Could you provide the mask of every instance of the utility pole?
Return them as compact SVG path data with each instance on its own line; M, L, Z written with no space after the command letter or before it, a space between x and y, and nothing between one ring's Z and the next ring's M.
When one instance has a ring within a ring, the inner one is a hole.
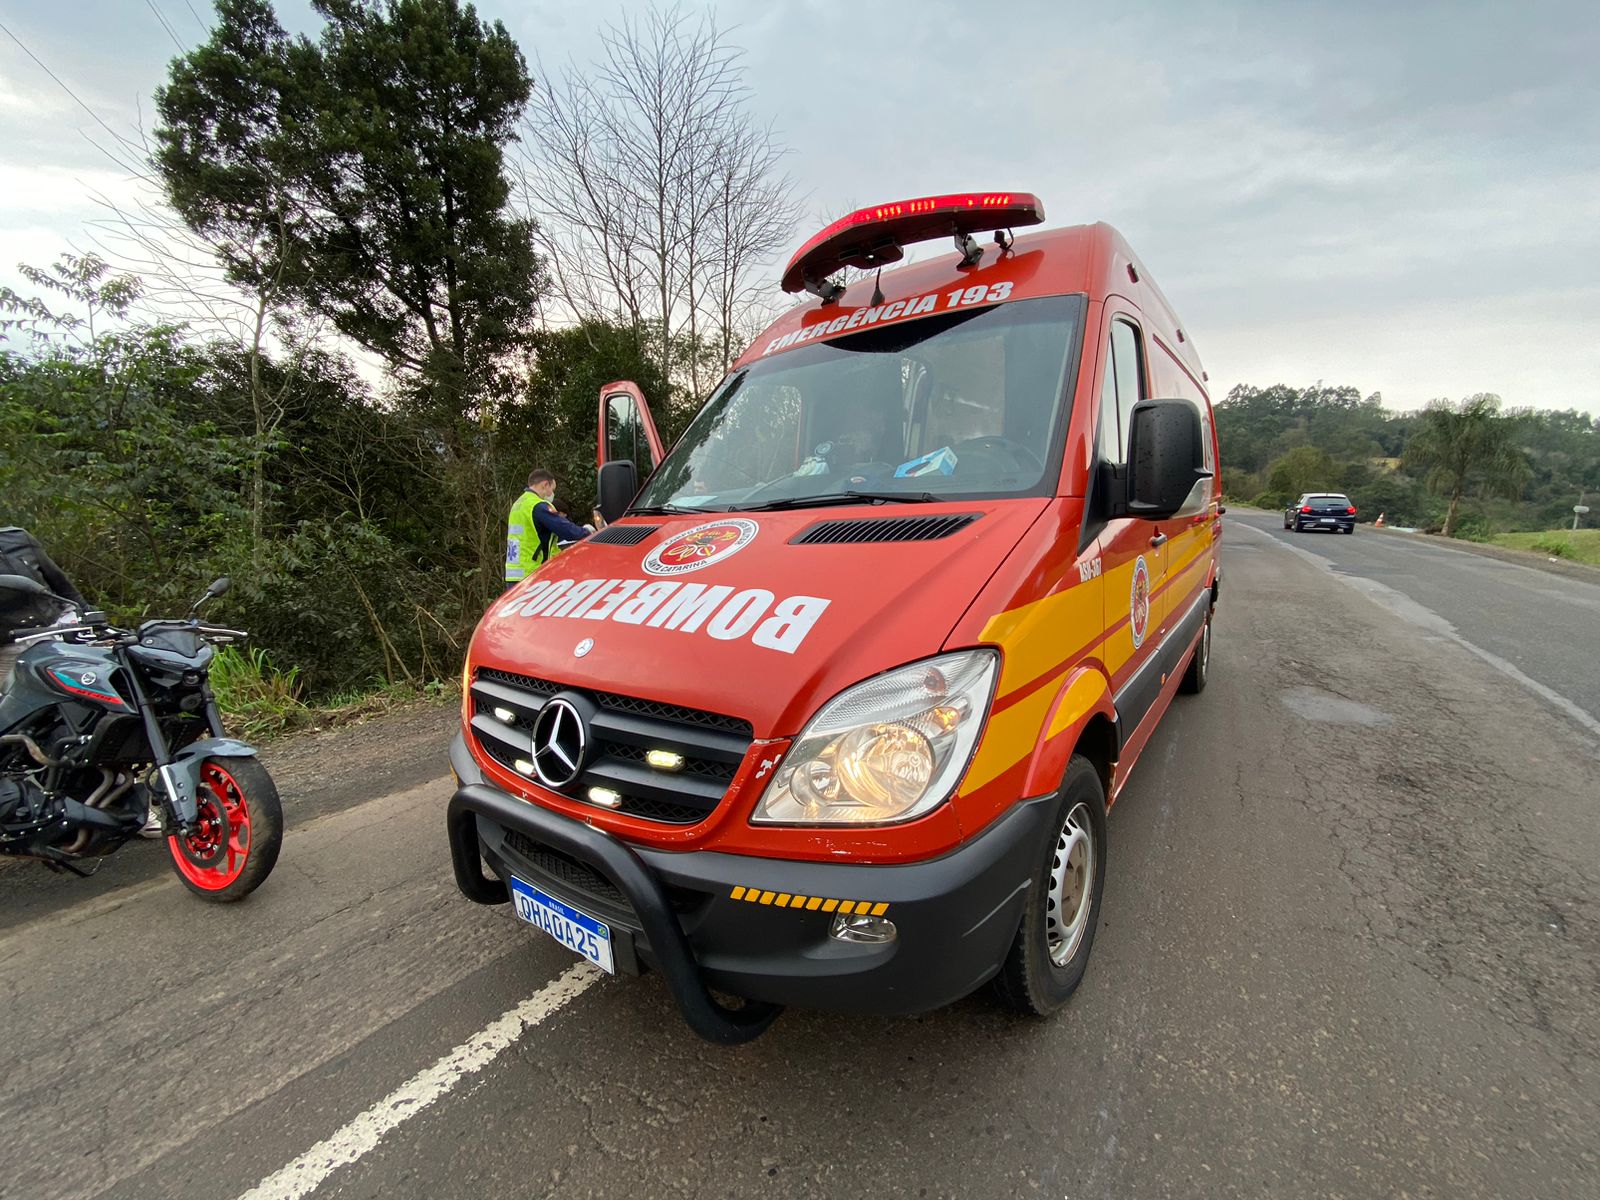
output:
M1572 530L1575 531L1579 528L1579 523L1582 516L1590 511L1589 506L1583 503L1585 496L1584 492L1580 491L1579 503L1573 507L1574 516Z

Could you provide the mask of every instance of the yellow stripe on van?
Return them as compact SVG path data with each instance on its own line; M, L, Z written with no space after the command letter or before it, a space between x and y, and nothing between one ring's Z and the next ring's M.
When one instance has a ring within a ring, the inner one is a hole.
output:
M1092 710L1106 689L1105 679L1095 671L1079 676L1068 689L1050 723L1046 738L1054 737L1070 728L1086 714Z
M1045 686L1007 709L991 716L972 764L962 784L962 791L970 792L998 777L1033 752L1042 725L1056 696L1056 687Z
M847 900L769 891L740 885L731 887L729 899L755 903L769 907L833 913L882 916L889 910L889 903L860 900Z
M1085 583L1076 584L1059 593L996 615L986 624L980 640L997 644L1004 649L1003 673L997 695L1001 698L1063 665L1064 657L1089 641L1101 627L1103 604L1103 580L1098 579Z

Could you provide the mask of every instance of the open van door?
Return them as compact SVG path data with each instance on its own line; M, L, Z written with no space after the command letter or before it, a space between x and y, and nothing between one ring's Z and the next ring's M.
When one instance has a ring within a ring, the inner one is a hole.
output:
M664 449L646 400L636 384L625 380L606 384L600 391L597 454L597 469L612 461L629 460L634 463L641 481L648 476L664 455Z
M597 500L601 515L606 522L616 519L637 493L639 485L661 461L664 450L645 396L635 383L617 380L600 389L597 429Z

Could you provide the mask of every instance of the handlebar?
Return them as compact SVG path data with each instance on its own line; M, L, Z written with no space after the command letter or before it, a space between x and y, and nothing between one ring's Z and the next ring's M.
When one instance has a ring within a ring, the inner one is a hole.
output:
M241 642L247 640L249 636L247 631L231 629L226 627L202 624L196 627L196 631L208 639L232 642Z
M245 642L249 637L248 632L215 625L205 624L186 619L154 619L143 623L138 631L122 629L105 622L87 623L69 626L53 626L13 639L15 644L22 645L52 638L80 634L90 634L93 641L127 645L137 644L144 633L159 630L173 630L193 632L209 641L226 644Z
M188 619L155 619L144 622L137 631L129 635L135 638L152 631L170 630L194 633L210 641L235 642L246 640L249 636L246 631L200 622L188 617Z

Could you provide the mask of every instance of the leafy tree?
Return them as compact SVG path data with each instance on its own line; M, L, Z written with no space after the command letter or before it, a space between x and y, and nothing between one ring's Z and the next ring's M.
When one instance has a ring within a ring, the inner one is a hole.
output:
M314 0L326 22L318 42L286 35L268 0L217 0L217 23L208 42L173 62L169 84L158 91L157 166L169 199L188 224L220 249L235 281L252 287L272 278L283 293L330 319L339 331L385 360L435 412L457 420L507 384L503 371L509 356L526 346L543 277L529 222L510 216L503 156L532 87L523 57L502 24L481 22L472 6L448 0Z
M1328 454L1314 446L1303 445L1291 450L1272 464L1268 473L1268 489L1287 503L1304 492L1328 490L1332 487L1335 474L1335 464Z
M1440 400L1432 403L1422 412L1420 425L1407 444L1404 457L1408 468L1425 472L1429 491L1450 497L1442 533L1448 537L1454 531L1461 499L1474 484L1512 496L1518 495L1529 471L1527 459L1517 444L1518 421L1499 415L1499 397L1480 393L1455 404Z
M24 268L29 279L85 310L86 316L56 314L45 298L0 291L0 329L27 330L29 350L0 350L0 488L9 520L32 527L86 593L109 608L132 614L172 605L189 594L218 553L238 543L246 524L237 479L252 453L249 443L217 427L196 384L205 362L175 327L124 322L107 327L106 317L125 317L140 288L135 278L113 275L98 258L66 256L50 270Z
M1301 388L1280 384L1265 388L1239 385L1216 405L1216 426L1221 445L1224 484L1228 495L1274 505L1293 498L1283 493L1297 485L1336 488L1352 496L1364 520L1385 511L1390 522L1433 528L1442 525L1451 495L1439 504L1429 497L1423 479L1434 472L1434 464L1424 466L1416 453L1405 459L1406 445L1435 418L1427 412L1397 413L1385 410L1380 395L1361 396L1354 388L1320 385ZM1600 490L1600 421L1585 413L1524 410L1497 416L1524 458L1528 470L1519 495L1490 471L1473 471L1459 499L1452 534L1463 528L1460 501L1470 500L1482 529L1548 529L1570 522L1571 508L1581 492ZM1321 478L1292 479L1281 472L1275 487L1270 475L1290 453L1302 448L1326 453L1334 469Z
M588 320L567 328L542 331L534 336L535 366L521 399L504 407L499 417L501 454L507 469L500 486L506 505L523 486L528 471L539 465L551 470L562 483L557 505L575 516L589 513L594 501L598 398L604 384L625 379L637 383L645 395L664 441L669 445L690 414L669 407L667 381L655 358L651 331L623 322Z
M1405 474L1391 473L1376 478L1358 487L1348 487L1347 492L1359 508L1358 520L1374 520L1381 514L1388 525L1424 528L1435 525L1440 519L1439 503L1430 497L1425 487Z

